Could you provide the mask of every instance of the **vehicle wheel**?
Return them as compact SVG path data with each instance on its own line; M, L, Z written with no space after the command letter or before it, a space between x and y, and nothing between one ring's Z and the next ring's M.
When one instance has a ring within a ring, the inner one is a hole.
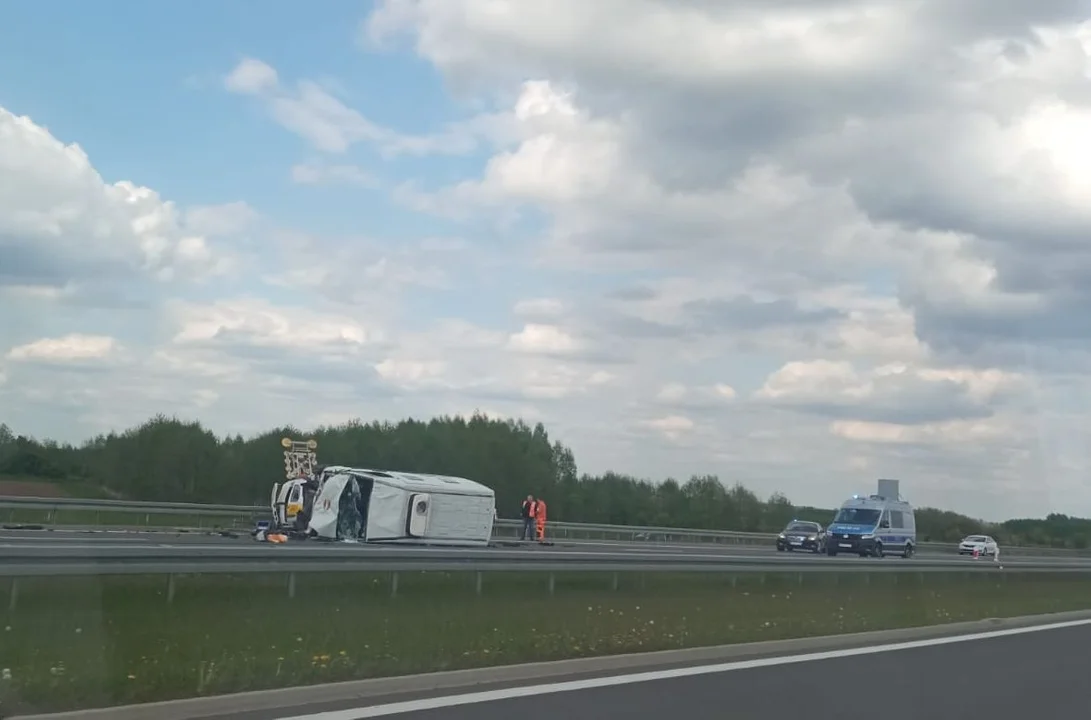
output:
M786 549L780 546L776 546L778 547L776 548L778 552L784 552L785 550Z
M907 543L905 546L902 557L907 559L912 557L914 553L914 548L911 543Z
M822 551L822 549L817 543L813 549L813 553L816 554L820 554Z
M881 543L876 543L874 547L873 552L874 557L879 558L884 557L884 551L883 547Z

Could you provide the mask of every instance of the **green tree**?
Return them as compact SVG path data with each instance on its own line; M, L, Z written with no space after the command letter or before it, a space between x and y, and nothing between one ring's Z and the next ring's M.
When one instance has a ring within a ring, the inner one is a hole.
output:
M476 412L469 417L440 417L427 420L407 419L396 423L356 421L309 430L280 426L249 438L235 435L219 438L199 423L159 415L132 429L99 435L78 446L19 436L8 425L0 424L0 474L97 488L106 497L164 501L266 504L273 483L284 479L281 437L316 438L320 461L364 467L456 475L474 479L495 489L500 517L517 517L521 499L529 492L548 501L550 520L761 532L777 531L793 518L829 523L835 510L795 505L780 492L762 500L737 479L727 485L714 475L699 475L682 482L672 477L658 483L614 472L581 476L572 450L549 437L545 426L514 420L497 420ZM1025 544L1086 549L1091 542L1091 520L1054 513L1043 519L1014 519L995 525L938 508L917 509L918 538L923 541L952 543L971 533L991 533L1003 544Z

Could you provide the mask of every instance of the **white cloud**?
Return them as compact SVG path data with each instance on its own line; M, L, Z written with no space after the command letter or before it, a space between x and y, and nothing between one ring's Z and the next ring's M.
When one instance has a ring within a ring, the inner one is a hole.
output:
M549 354L568 354L579 350L579 343L574 337L562 328L552 325L531 323L524 326L522 330L510 336L509 345L514 350L528 353Z
M357 166L351 165L333 165L318 163L301 163L293 166L291 170L291 177L294 182L301 185L352 185L370 188L378 186L376 180Z
M620 376L646 404L713 409L716 384L730 386L736 404L767 407L766 421L797 428L851 457L849 475L882 472L963 473L991 474L995 487L1040 476L1046 459L1024 439L1053 415L1050 371L1076 367L1087 358L1090 326L1080 319L1091 304L1087 165L1078 129L1086 124L1091 31L1079 2L986 4L865 0L809 7L787 2L720 5L643 0L626 4L524 3L469 0L385 0L363 26L368 41L388 48L401 39L461 87L509 94L512 133L477 177L410 196L414 207L465 220L522 205L550 218L543 258L557 268L660 275L602 297L580 296L559 312L519 314L581 338L581 355L623 359ZM952 437L971 438L992 450L992 460L951 450ZM880 455L882 437L913 445L913 454ZM961 501L961 489L935 486L936 503ZM738 424L722 410L711 421L726 430ZM802 457L823 452L798 444ZM998 489L988 502L1006 503Z
M370 49L407 49L436 70L457 101L413 114L412 127L399 125L356 85L247 57L220 79L224 88L309 145L281 166L282 191L309 196L305 211L255 188L179 208L147 187L100 177L83 151L27 119L0 111L0 350L6 359L5 405L34 432L84 433L165 411L199 416L220 430L255 430L274 423L488 411L545 422L590 472L610 468L657 477L707 471L810 503L830 504L884 476L899 476L912 500L989 516L1060 512L1091 514L1087 361L1091 359L1091 156L1082 131L1090 119L1091 31L1083 1L871 0L707 3L663 0L383 0L362 24ZM45 361L75 339L112 338L107 361ZM326 214L330 185L355 186L356 204Z
M66 145L30 119L0 108L0 258L0 287L88 290L93 286L108 287L150 278L160 281L193 281L223 273L229 266L227 255L201 235L187 232L173 204L163 201L155 191L126 181L107 184L93 168L88 157L77 144Z
M224 80L225 87L232 92L247 94L257 94L275 89L279 83L279 78L275 69L262 61L252 58L243 58L239 63Z
M19 361L29 361L60 362L107 359L119 349L115 338L104 336L93 336L77 334L72 334L58 338L44 338L12 348L7 354L7 359Z
M643 424L661 433L667 438L672 440L676 440L681 436L695 428L695 423L690 419L684 416L676 415L669 415L645 421L644 420Z
M286 129L303 138L317 151L341 155L353 146L364 142L375 143L385 156L445 154L458 155L473 152L482 141L494 136L502 137L506 131L501 119L483 115L465 123L453 124L434 134L418 135L402 133L375 123L356 110L350 107L331 84L308 79L299 80L292 86L284 86L274 68L259 59L243 58L224 79L224 88L231 93L254 96L264 103L274 120ZM305 166L300 172L304 178L314 177L314 170ZM341 165L340 174L350 173Z
M203 235L216 236L233 236L244 232L253 226L259 219L259 214L251 207L243 202L235 202L212 206L200 206L191 208L186 211L184 218L184 223L187 230Z

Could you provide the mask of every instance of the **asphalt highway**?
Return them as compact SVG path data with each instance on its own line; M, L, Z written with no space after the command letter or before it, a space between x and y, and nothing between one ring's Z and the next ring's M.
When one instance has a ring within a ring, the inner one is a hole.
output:
M676 667L625 675L610 675L542 684L513 684L478 687L464 694L423 693L285 708L279 713L238 713L216 716L207 720L352 720L387 716L401 720L605 720L615 718L626 720L708 720L804 717L816 720L902 720L982 718L993 720L1084 717L1091 704L1091 688L1086 681L1086 649L1091 642L1091 621L1082 621L1042 630L1028 628L791 656L759 658L715 665Z
M216 533L102 530L0 530L0 561L6 548L10 548L9 555L30 553L44 557L92 558L98 555L128 552L153 558L166 552L192 553L206 556L238 551L250 556L270 556L283 557L299 553L324 553L363 554L385 552L427 553L440 561L468 554L465 548L396 547L385 545L304 542L275 545L256 543L245 533L227 537ZM772 546L750 545L693 545L564 540L547 546L530 543L500 542L495 547L473 549L475 553L485 552L505 559L518 560L532 554L556 560L633 560L641 558L660 561L698 557L703 559L788 561L814 558L814 562L856 563L862 560L854 557L828 558L805 552L777 553ZM1002 564L1015 567L1024 564L1091 565L1091 558L1036 557L1021 555L1005 558ZM955 564L991 562L949 554L921 552L917 557L933 565L938 561ZM891 562L913 563L917 561L889 558Z

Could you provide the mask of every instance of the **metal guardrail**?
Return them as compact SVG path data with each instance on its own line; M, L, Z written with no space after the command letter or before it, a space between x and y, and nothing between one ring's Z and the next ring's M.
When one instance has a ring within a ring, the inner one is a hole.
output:
M167 502L126 501L95 499L17 497L0 497L0 511L34 510L47 513L46 524L53 524L61 513L95 513L100 520L103 514L119 514L144 515L142 525L151 525L151 515L196 518L198 527L206 527L202 519L209 519L208 527L227 525L238 527L240 523L249 524L269 515L269 508L264 506ZM767 545L774 539L776 533L763 533L649 526L645 527L604 524L557 522L550 521L548 532L550 537L559 540L594 540L674 544ZM1006 556L1078 556L1091 555L1091 550L1005 545L1001 552ZM501 539L517 537L523 525L519 520L499 519L494 523L494 536ZM949 553L954 552L954 543L919 542L918 550ZM232 519L240 522L222 523L222 519ZM4 515L0 512L0 523Z
M19 510L36 510L56 513L62 511L125 513L138 513L162 515L225 516L237 517L268 514L270 508L257 506L205 504L198 503L125 501L101 499L23 497L10 497L0 496L0 509Z
M459 548L454 552L416 547L335 546L301 545L288 548L264 545L226 546L83 546L76 555L71 547L14 545L6 546L0 560L0 576L13 577L70 575L211 574L358 572L442 572L446 573L487 572L569 573L573 572L736 573L792 574L833 573L978 573L982 572L1091 573L1091 562L1014 560L1002 563L962 561L941 558L868 560L815 557L738 557L679 553L663 554L631 554L542 552L483 548Z

